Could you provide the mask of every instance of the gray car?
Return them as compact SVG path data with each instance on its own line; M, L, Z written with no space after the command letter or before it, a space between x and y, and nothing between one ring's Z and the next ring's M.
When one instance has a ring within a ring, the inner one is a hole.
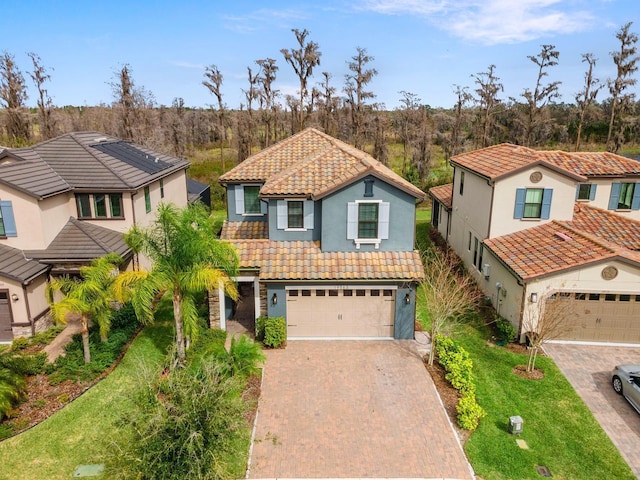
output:
M615 392L624 396L635 409L640 413L640 365L630 364L615 366L612 376L612 385Z

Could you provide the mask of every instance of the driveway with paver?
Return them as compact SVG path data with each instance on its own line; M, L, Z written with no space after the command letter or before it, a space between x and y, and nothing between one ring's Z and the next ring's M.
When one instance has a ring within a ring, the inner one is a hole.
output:
M611 386L611 374L615 365L627 363L640 364L640 348L565 344L546 344L544 349L553 359L577 392L582 398L636 475L640 479L640 416L624 398L614 392Z
M461 446L413 341L290 341L285 350L268 350L249 472L249 478L331 478L348 477L473 479L473 474Z

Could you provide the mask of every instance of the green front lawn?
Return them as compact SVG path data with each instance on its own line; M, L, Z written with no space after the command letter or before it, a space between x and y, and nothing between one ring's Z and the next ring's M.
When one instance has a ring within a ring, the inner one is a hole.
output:
M554 478L573 479L635 479L633 473L584 403L550 358L540 357L535 365L544 372L544 378L539 380L523 379L512 372L514 366L526 364L527 355L514 353L503 347L493 346L486 341L486 336L473 327L465 327L454 338L469 352L474 364L474 372L477 379L477 402L487 411L487 416L481 420L479 427L465 444L465 449L476 473L484 479L534 479L541 478L536 469L540 465L548 467ZM509 417L517 415L523 418L523 435L517 436L508 433ZM516 438L524 439L530 450L521 449L516 443Z
M42 479L69 479L78 465L104 462L104 456L119 431L115 423L119 419L121 412L131 405L129 394L136 381L141 362L148 365L158 364L164 357L168 346L172 340L172 323L160 322L144 329L133 342L128 352L120 364L109 376L50 418L28 431L0 443L0 476L7 475L13 480Z

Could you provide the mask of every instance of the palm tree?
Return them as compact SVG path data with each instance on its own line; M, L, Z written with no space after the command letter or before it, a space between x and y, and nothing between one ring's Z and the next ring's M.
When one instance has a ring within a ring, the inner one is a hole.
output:
M203 205L196 204L180 209L171 204L160 204L155 222L146 228L134 226L125 236L125 240L135 253L141 253L153 262L152 270L137 269L120 275L117 282L117 298L122 301L130 299L138 317L143 321L152 321L155 308L165 294L171 295L174 310L177 362L183 365L190 339L195 339L198 332L197 298L207 291L214 290L222 286L230 297L237 298L237 290L232 278L237 275L239 258L232 244L217 240L211 216Z
M90 265L81 267L80 271L81 279L64 276L54 280L48 285L48 296L50 301L52 316L55 322L66 323L68 314L79 314L81 320L83 347L85 364L90 362L89 335L88 327L90 319L98 324L102 341L105 341L109 332L113 297L113 287L119 265L123 262L122 256L111 253L92 261ZM56 302L54 300L55 291L63 294L64 298Z

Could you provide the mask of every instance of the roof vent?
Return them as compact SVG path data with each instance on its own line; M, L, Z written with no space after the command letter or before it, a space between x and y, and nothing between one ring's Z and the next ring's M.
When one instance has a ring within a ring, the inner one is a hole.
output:
M100 138L96 138L95 141L96 142L101 143L99 142L104 142L108 141L108 138L106 137L98 137Z
M555 232L555 236L556 236L565 241L571 241L572 239L573 238L569 236L562 232Z

